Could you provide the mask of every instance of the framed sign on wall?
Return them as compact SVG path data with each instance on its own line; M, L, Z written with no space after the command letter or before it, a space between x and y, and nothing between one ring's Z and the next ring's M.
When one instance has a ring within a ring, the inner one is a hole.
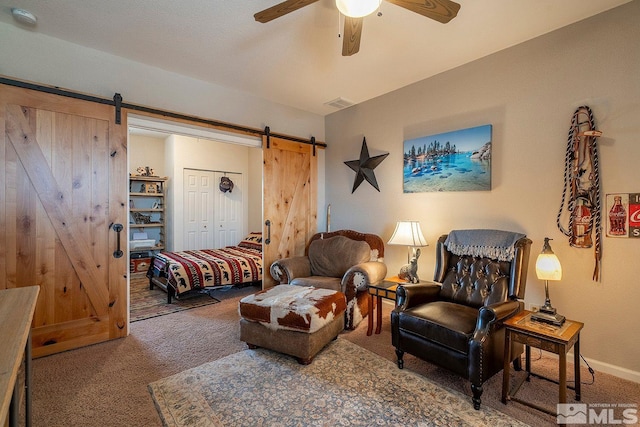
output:
M606 233L607 237L617 237L640 238L640 193L614 193L606 195Z

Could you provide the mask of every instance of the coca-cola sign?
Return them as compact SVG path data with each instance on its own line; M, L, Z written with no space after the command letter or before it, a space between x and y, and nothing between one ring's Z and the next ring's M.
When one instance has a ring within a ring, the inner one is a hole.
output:
M618 193L616 194L606 194L606 201L607 205L605 211L608 215L607 220L607 237L619 237L640 238L640 193Z
M640 204L636 205L630 205L629 208L629 226L632 227L640 227Z

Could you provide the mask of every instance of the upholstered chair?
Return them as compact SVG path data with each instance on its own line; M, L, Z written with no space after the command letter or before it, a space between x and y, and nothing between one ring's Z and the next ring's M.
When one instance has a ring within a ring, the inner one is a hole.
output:
M373 234L361 233L351 230L340 230L332 232L315 234L311 239L304 256L285 258L276 261L269 267L272 276L278 283L330 289L342 292L346 295L347 308L345 312L345 329L354 329L368 313L368 295L367 286L379 282L385 278L387 270L384 260L384 243L380 237Z
M397 287L397 304L391 315L392 333L392 342L396 349L398 367L402 369L405 352L449 370L471 381L474 408L479 410L484 382L503 368L504 354L504 320L522 311L531 241L522 234L495 230L459 230L440 237L437 243L434 283L406 284ZM524 347L514 342L512 349L514 368L520 369L520 357ZM489 243L486 236L493 236ZM460 236L457 240L449 237Z

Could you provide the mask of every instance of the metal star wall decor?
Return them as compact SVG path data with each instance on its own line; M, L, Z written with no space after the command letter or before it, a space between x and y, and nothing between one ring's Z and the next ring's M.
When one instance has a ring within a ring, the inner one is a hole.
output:
M390 154L388 153L372 157L370 157L365 137L363 141L359 160L345 161L344 163L357 173L353 184L352 193L356 190L361 183L366 179L376 190L380 191L378 185L376 178L374 174L374 169Z

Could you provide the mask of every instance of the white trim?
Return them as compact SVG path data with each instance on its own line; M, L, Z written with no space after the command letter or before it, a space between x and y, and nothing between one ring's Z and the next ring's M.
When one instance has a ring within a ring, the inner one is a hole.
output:
M627 380L637 383L640 383L640 372L631 370L626 368L614 365L589 358L585 358L591 367L597 372L601 372L605 373Z
M251 136L211 129L194 125L172 122L160 119L137 116L133 114L128 114L128 125L130 131L135 129L150 131L170 135L179 135L236 144L253 147L261 147L262 142L262 138L258 136Z

